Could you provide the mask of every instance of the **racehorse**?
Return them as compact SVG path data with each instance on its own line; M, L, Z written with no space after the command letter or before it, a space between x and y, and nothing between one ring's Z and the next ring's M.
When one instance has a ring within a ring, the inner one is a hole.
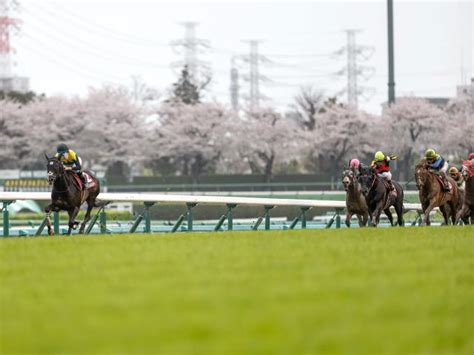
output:
M357 179L353 170L348 169L343 172L342 184L343 183L346 194L346 218L345 223L347 227L350 227L350 223L351 217L355 214L357 217L360 227L366 226L368 219L368 209L366 201L364 197L361 192L361 187Z
M456 214L460 208L461 200L458 188L455 182L451 177L447 177L450 188L449 192L443 191L443 183L440 177L430 171L425 159L423 159L416 165L415 174L416 185L419 191L419 197L424 215L422 223L430 226L430 222L429 213L436 207L438 207L442 213L445 225L448 225L449 221L450 216L453 224L456 222Z
M77 174L69 170L55 157L49 157L45 154L47 161L47 172L49 185L53 185L51 196L52 203L45 207L46 221L49 235L55 235L51 226L50 215L52 211L57 212L63 210L68 212L69 217L67 234L70 235L79 223L75 219L83 203L87 201L87 211L78 233L82 234L87 223L90 219L90 213L94 207L103 207L105 204L97 200L97 196L100 192L100 184L90 171L85 171L91 178L91 185L88 189L83 188L81 180Z
M463 174L465 182L464 195L462 201L462 206L456 215L455 225L457 224L461 218L468 225L470 217L470 223L474 225L474 165L469 161L464 161L463 164L462 174Z
M361 185L362 192L366 200L371 221L371 225L375 227L377 226L380 220L381 211L384 211L393 227L394 223L390 207L394 206L397 216L397 222L399 226L403 226L403 199L404 193L402 187L396 182L392 181L395 188L396 196L390 191L383 178L379 177L375 170L371 167L362 167L358 180Z

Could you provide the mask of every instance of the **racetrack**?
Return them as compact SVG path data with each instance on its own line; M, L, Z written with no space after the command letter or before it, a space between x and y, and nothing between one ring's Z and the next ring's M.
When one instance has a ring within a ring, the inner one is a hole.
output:
M474 353L474 228L457 226L438 228L409 228L203 233L36 238L0 238L1 331L0 353L132 353L261 354L344 353L377 354L391 353L470 354Z

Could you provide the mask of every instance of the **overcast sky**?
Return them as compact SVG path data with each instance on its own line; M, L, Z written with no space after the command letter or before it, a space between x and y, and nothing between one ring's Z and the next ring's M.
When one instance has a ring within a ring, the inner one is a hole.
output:
M270 81L261 84L261 92L271 99L268 103L284 111L301 84L311 84L331 94L346 88L346 77L333 74L346 66L346 56L335 57L330 55L347 44L344 29L361 29L356 38L358 44L375 48L374 56L359 63L374 68L376 73L367 81L360 80L359 85L367 87L367 99L360 98L360 107L375 112L380 111L380 104L387 98L387 56L386 1L250 2L246 1L188 2L139 1L125 0L62 1L20 0L20 10L14 15L22 19L21 32L13 37L13 45L16 49L14 73L18 75L30 77L32 90L49 94L84 95L90 86L96 87L108 82L130 85L132 75L141 76L149 84L164 92L177 78L169 64L181 60L182 56L171 49L169 43L184 36L184 28L180 23L186 21L198 21L197 37L210 41L211 48L199 54L199 59L208 62L213 71L213 82L206 97L229 104L229 72L231 55L247 55L249 45L241 40L261 39L260 52L274 63L261 66L261 71ZM458 85L463 81L467 83L473 72L473 51L472 2L449 1L439 2L395 1L396 95L441 96L454 96ZM239 66L242 76L249 70L242 60ZM243 81L241 95L246 95L249 87Z

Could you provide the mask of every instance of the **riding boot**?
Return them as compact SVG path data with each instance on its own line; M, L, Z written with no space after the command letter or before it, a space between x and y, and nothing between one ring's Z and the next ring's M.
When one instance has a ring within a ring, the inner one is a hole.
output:
M450 188L448 180L446 174L443 172L441 172L440 175L442 179L443 185L443 189L445 192L449 192L450 190Z
M393 184L391 180L387 180L388 185L389 189L391 192L395 190L395 186Z
M85 174L82 172L80 172L79 175L83 184L85 190L86 189L88 188L87 181Z

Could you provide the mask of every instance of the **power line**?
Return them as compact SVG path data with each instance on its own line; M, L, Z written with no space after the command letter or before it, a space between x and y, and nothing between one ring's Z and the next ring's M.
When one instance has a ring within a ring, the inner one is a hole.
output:
M55 18L62 18L65 16L77 24L81 24L80 27L85 28L87 32L91 32L91 28L95 28L94 33L102 36L106 36L106 38L141 46L155 46L169 47L168 43L159 42L152 40L143 38L127 33L120 32L97 23L89 20L86 18L71 12L58 3L54 3L55 9L54 10L40 6L36 3L32 2L28 4L31 5L41 12L46 13ZM102 34L98 33L97 30L102 31ZM106 35L103 34L105 31Z

